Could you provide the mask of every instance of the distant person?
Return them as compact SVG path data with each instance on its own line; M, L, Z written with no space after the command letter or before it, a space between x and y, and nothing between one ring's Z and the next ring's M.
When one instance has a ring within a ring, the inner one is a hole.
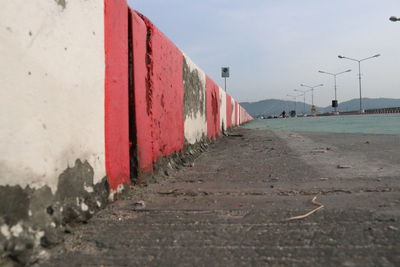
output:
M286 112L284 111L281 113L282 117L282 118L286 118Z

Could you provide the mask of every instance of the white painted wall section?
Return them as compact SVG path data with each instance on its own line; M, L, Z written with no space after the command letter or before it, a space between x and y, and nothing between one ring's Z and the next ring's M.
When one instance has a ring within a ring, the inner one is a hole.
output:
M227 111L226 102L226 95L225 91L221 88L219 86L220 100L220 120L221 130L226 131L227 127L227 119L226 121L227 114L226 109Z
M201 141L204 136L207 136L207 132L206 109L206 75L188 56L183 53L186 61L191 71L197 70L198 75L202 85L203 94L204 98L201 104L203 107L203 114L199 111L195 114L186 114L184 124L184 133L186 141L191 144L195 144L196 142Z
M0 110L0 185L16 185L36 187L47 185L54 190L57 185L58 177L68 166L72 167L76 159L87 160L94 169L96 182L105 177L104 112L104 78L105 66L104 37L104 0L88 0L82 1L74 0L66 1L65 7L54 0L29 1L23 0L0 0L0 97L1 101Z

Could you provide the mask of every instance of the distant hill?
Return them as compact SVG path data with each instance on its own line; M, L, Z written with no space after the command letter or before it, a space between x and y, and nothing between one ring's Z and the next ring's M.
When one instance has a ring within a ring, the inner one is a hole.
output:
M302 113L304 108L304 103L302 102L287 101L274 99L267 99L262 101L254 102L243 102L239 104L252 116L263 115L277 115L281 114L284 109L287 113L290 110L294 110L296 105L296 113ZM306 103L305 110L308 111L311 109L311 105Z
M244 102L240 103L246 110L249 114L253 116L264 115L277 115L281 114L284 110L287 112L296 108L296 112L299 114L303 113L304 107L303 102L299 102L289 101L274 99L268 99L255 102ZM382 98L363 98L363 106L365 110L370 109L381 108L396 107L400 107L400 99ZM352 111L359 111L359 99L353 99L339 104L339 110L343 112ZM328 106L326 107L317 107L318 113L322 113L331 112L333 107ZM307 114L310 114L311 105L306 103L305 109Z

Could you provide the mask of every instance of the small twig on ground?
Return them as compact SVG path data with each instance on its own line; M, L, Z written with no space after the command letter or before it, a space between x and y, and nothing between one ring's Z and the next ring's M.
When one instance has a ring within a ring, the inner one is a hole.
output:
M157 192L158 194L163 195L168 195L176 193L178 190L179 189L174 189L169 191L163 192Z
M324 208L324 205L317 201L316 200L317 196L315 196L311 201L311 203L317 206L319 206L318 207L311 211L303 215L291 217L285 220L285 221L289 221L303 219L309 216L314 213L320 209Z
M348 165L337 165L337 168L341 169L345 169L352 168L352 166Z
M227 133L226 136L231 137L243 137L243 134L231 134Z

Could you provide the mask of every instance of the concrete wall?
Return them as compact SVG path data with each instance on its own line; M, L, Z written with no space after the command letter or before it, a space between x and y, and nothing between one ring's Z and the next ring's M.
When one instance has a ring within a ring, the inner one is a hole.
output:
M239 105L235 100L235 121L234 119L235 123L235 126L239 125Z
M104 88L104 72L105 64L104 41L104 5L102 1L69 2L66 7L54 1L33 1L3 0L0 11L1 26L0 31L0 55L1 83L0 98L2 102L0 116L0 177L0 185L12 185L31 186L37 189L47 184L55 193L58 182L58 176L69 166L73 166L76 159L86 160L93 167L95 183L99 181L106 175L105 165L104 106L105 93Z
M135 152L137 156L137 165L138 177L140 181L153 174L156 167L165 157L172 156L188 147L220 136L222 131L240 123L233 123L232 119L240 118L232 113L236 102L217 85L186 55L177 49L173 43L159 31L157 27L143 15L131 9L133 64L133 86L129 89L133 91L135 104L136 132Z
M184 55L184 62L183 81L185 93L184 104L185 123L184 127L185 131L185 139L187 143L194 144L203 140L207 137L207 128L206 105L206 74L196 65L192 61L188 56Z
M236 122L236 115L235 117L236 111L235 113L236 107L235 101L232 97L231 99L232 111L232 127L237 125Z
M91 102L92 105L99 105L104 103L105 109L105 113L97 115L105 121L104 133L105 131L106 169L107 179L112 193L117 193L121 190L121 186L130 182L129 121L129 97L128 82L129 82L128 61L128 7L125 0L103 0L105 4L102 16L104 17L104 28L105 68L98 71L105 73L104 82L105 86L99 86L94 90L105 91L105 97L98 103ZM90 0L96 2L102 2L98 0Z
M133 76L133 87L128 89L133 91L134 96L135 116L137 128L136 135L136 144L133 144L135 147L137 157L139 174L144 173L152 173L153 159L152 132L152 116L150 102L150 96L148 89L150 86L150 79L148 72L146 61L150 55L147 54L148 45L147 40L147 26L140 16L135 12L131 10L132 21L133 63L134 67Z
M207 124L207 128L208 138L214 139L220 135L221 133L220 108L220 99L219 87L206 75L206 110Z
M183 56L180 50L151 23L146 17L131 10L132 18L134 68L133 73L135 82L134 87L129 89L134 91L135 99L137 143L136 148L138 156L138 167L139 175L153 174L153 163L157 162L161 157L169 156L179 151L183 148L185 140L184 123L184 93L183 76L184 69L183 60Z
M0 258L9 256L25 264L31 259L29 254L42 255L34 251L60 241L59 233L70 221L85 221L97 210L105 205L109 196L114 197L121 185L129 182L128 98L127 47L127 3L122 0L57 1L53 0L38 1L2 0L0 12L0 80L1 84L0 97L3 102L0 108L0 209Z
M232 108L233 110L232 100L231 96L227 94L226 97L226 116L227 128L231 128L232 126Z
M106 203L108 199L114 200L125 185L134 180L143 180L154 174L163 160L219 137L223 130L251 119L243 109L199 68L144 16L128 8L125 0L95 0L77 1L49 0L37 1L3 0L0 12L0 80L1 84L0 97L3 101L0 114L0 251L0 258L10 256L25 264L43 247L57 243L61 239L59 234L71 221L85 221Z
M243 124L250 121L251 119L252 121L252 117L248 114L244 108L239 105L238 104L239 112L239 125Z
M227 103L227 96L225 92L222 88L219 88L220 109L219 111L220 115L220 127L222 132L225 132L227 129L227 109L226 105Z
M150 81L150 87L147 92L148 94L149 104L152 117L153 159L154 163L160 156L168 156L181 150L184 144L184 126L183 101L184 97L183 84L183 56L179 49L152 24L148 22L147 26L151 33L151 37L149 45L151 49L149 56L151 59L148 69L148 73Z

